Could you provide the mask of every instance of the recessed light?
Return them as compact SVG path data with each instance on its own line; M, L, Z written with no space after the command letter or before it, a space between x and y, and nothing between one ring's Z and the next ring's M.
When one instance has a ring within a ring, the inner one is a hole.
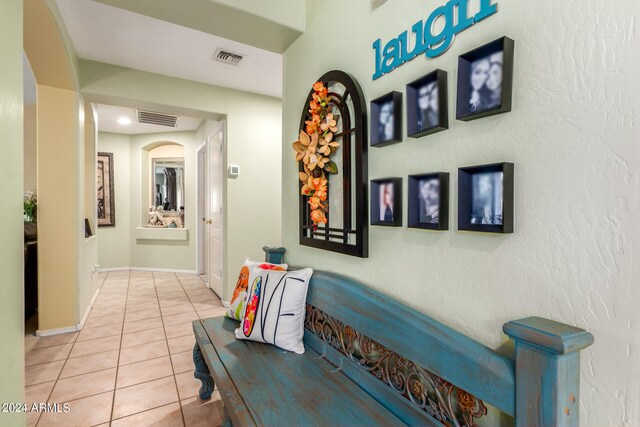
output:
M124 125L129 125L132 123L131 119L130 119L126 117L120 117L117 121L119 124Z

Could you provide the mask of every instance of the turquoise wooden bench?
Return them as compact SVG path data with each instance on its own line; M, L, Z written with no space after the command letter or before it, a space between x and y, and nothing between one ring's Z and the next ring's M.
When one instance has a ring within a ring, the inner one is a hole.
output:
M202 381L199 398L208 399L216 385L223 401L227 426L379 426L413 425L426 426L500 426L514 423L518 427L579 426L579 351L593 343L593 335L581 329L539 317L531 317L506 323L502 329L515 343L513 355L501 354L444 325L346 277L316 270L310 284L305 325L305 355L296 355L268 345L235 339L233 331L239 323L222 317L193 321L196 343L194 349L195 377ZM284 251L267 250L267 262L281 262Z

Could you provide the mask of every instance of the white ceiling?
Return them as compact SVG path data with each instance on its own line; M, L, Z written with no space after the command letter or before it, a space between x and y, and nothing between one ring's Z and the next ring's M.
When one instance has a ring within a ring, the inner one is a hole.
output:
M175 77L236 89L278 97L282 97L282 56L278 54L188 28L89 0L56 0L64 21L77 53L82 58ZM211 59L218 47L247 56L237 67L217 62Z
M126 134L139 134L160 133L184 131L193 131L199 128L204 119L180 116L178 120L175 128L157 125L138 123L136 109L131 108L99 104L94 104L98 115L98 130L102 132L108 132ZM122 125L118 123L118 119L122 117L127 117L133 122L128 125Z

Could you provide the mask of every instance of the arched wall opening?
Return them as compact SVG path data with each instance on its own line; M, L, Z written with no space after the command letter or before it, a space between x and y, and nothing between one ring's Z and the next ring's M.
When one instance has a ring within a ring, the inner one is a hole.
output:
M95 234L96 223L95 160L95 117L90 105L86 104L78 91L78 61L60 18L55 3L45 0L24 1L23 34L25 52L34 74L37 87L35 122L36 128L37 175L35 189L38 195L38 334L43 335L80 329L99 284L93 269L97 261L97 243L94 236L85 236L85 218Z

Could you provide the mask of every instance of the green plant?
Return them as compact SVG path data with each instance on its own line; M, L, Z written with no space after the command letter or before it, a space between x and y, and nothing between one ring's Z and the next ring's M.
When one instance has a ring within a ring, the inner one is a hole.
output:
M37 198L36 193L32 192L25 194L23 202L24 216L25 221L30 222L37 222Z

